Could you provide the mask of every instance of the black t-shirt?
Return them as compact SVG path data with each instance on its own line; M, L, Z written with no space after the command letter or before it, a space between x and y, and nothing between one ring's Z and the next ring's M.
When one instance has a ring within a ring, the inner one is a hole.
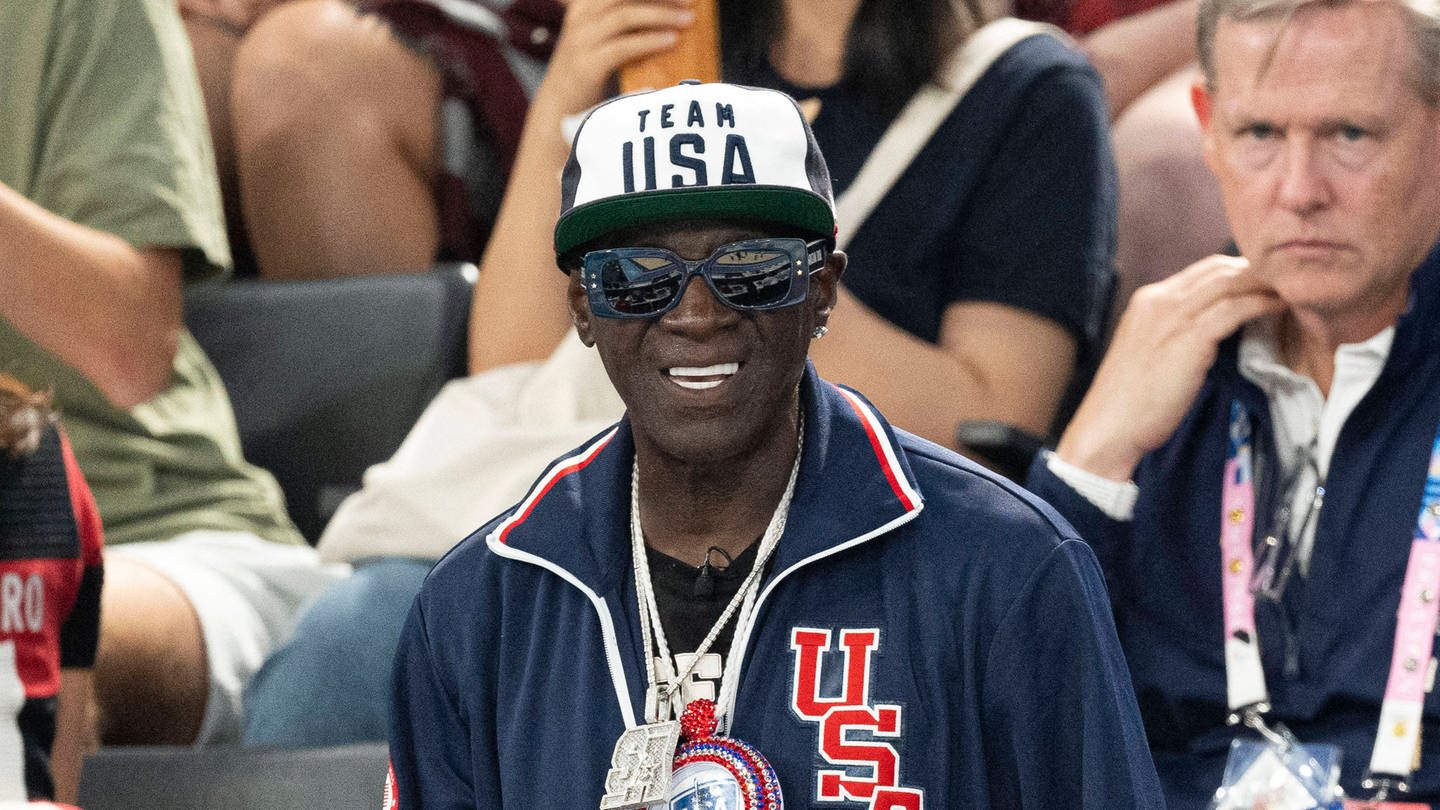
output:
M758 541L753 543L727 566L721 553L712 552L710 559L713 575L713 593L707 596L697 595L696 585L702 567L678 560L646 546L647 559L662 625L671 655L694 652L719 618L754 565L759 545ZM708 651L727 656L734 632L735 620L733 615Z
M959 301L991 301L1035 312L1056 321L1078 340L1082 364L1095 352L1112 293L1116 208L1116 175L1110 147L1106 106L1099 77L1079 53L1046 35L1024 39L1000 57L965 96L851 240L845 286L877 314L922 339L937 342L946 306ZM826 159L837 196L848 187L891 121L842 86L819 89L796 87L768 68L755 76L735 76L738 82L780 89L799 99L818 98L822 106L812 126Z

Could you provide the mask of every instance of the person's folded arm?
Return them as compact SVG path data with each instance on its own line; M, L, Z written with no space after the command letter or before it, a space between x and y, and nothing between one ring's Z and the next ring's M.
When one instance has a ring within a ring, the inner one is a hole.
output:
M148 400L169 385L182 324L182 265L180 249L161 247L136 247L117 236L56 216L0 182L0 289L0 314L37 344L80 371L117 407L127 408Z
M1047 431L1074 366L1075 340L1063 327L1045 317L1016 307L988 302L960 302L949 305L944 312L939 343L929 343L886 321L842 288L839 303L830 317L828 337L811 344L811 355L823 377L852 386L866 394L895 424L945 446L954 446L958 423L971 419L999 420L1042 435Z

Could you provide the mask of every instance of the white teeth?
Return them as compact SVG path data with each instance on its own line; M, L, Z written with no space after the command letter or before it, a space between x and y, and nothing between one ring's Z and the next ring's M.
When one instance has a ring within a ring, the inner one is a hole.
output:
M666 370L673 383L685 388L695 390L703 390L715 387L724 382L726 378L738 372L739 364L733 362L701 367L673 367ZM699 378L720 378L718 379L697 379Z
M729 375L735 374L738 370L740 364L732 362L712 365L705 367L673 367L668 370L668 374L673 377L695 377Z

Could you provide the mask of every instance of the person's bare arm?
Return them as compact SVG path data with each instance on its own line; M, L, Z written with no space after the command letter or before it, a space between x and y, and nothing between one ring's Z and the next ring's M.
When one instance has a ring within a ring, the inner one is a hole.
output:
M90 715L92 688L92 670L79 668L62 668L61 673L61 684L57 702L56 728L51 757L51 769L55 787L55 799L62 803L73 804L77 801L78 787L84 756L87 750L97 738Z
M559 306L568 280L555 266L551 234L561 201L557 179L568 151L561 134L562 109L545 98L543 89L530 108L509 184L485 252L473 295L469 342L470 373L476 373L509 363L541 359L554 349L570 324L564 307Z
M1003 421L1042 435L1048 430L1075 364L1076 344L1070 333L1049 318L1011 306L986 302L956 302L945 309L939 343L930 344L887 322L842 288L840 301L831 316L829 335L811 344L811 356L824 378L854 386L865 393L897 425L946 446L954 447L956 428L963 420L986 419Z
M1188 411L1216 357L1220 342L1249 320L1283 310L1281 299L1253 275L1246 259L1213 255L1162 281L1143 287L1134 295L1118 325L1108 351L1084 400L1061 438L1055 452L1062 460L1095 474L1116 481L1129 480L1143 456L1166 441Z
M1195 32L1196 0L1174 0L1169 3L1139 14L1113 22L1094 31L1082 41L1083 48L1103 78L1110 117L1112 121L1132 102L1148 89L1183 66L1195 60Z
M693 19L689 0L571 0L547 75L530 107L510 181L482 262L474 296L470 338L470 371L474 373L508 363L542 359L553 350L571 324L564 303L568 279L555 265L552 236L560 204L559 176L570 147L561 133L565 117L580 113L603 100L611 77L623 64L673 45L677 31Z
M168 385L182 327L180 250L171 248L137 248L118 237L56 216L0 183L0 290L0 313L34 341L80 371L117 407L127 408L151 398Z

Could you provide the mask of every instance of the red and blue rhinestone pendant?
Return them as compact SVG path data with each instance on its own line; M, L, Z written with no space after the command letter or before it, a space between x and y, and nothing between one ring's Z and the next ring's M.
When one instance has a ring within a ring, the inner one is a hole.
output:
M701 699L689 703L680 720L682 738L686 741L676 750L668 810L782 810L783 802L780 785L774 769L754 747L742 741L716 734L716 710L713 701Z

